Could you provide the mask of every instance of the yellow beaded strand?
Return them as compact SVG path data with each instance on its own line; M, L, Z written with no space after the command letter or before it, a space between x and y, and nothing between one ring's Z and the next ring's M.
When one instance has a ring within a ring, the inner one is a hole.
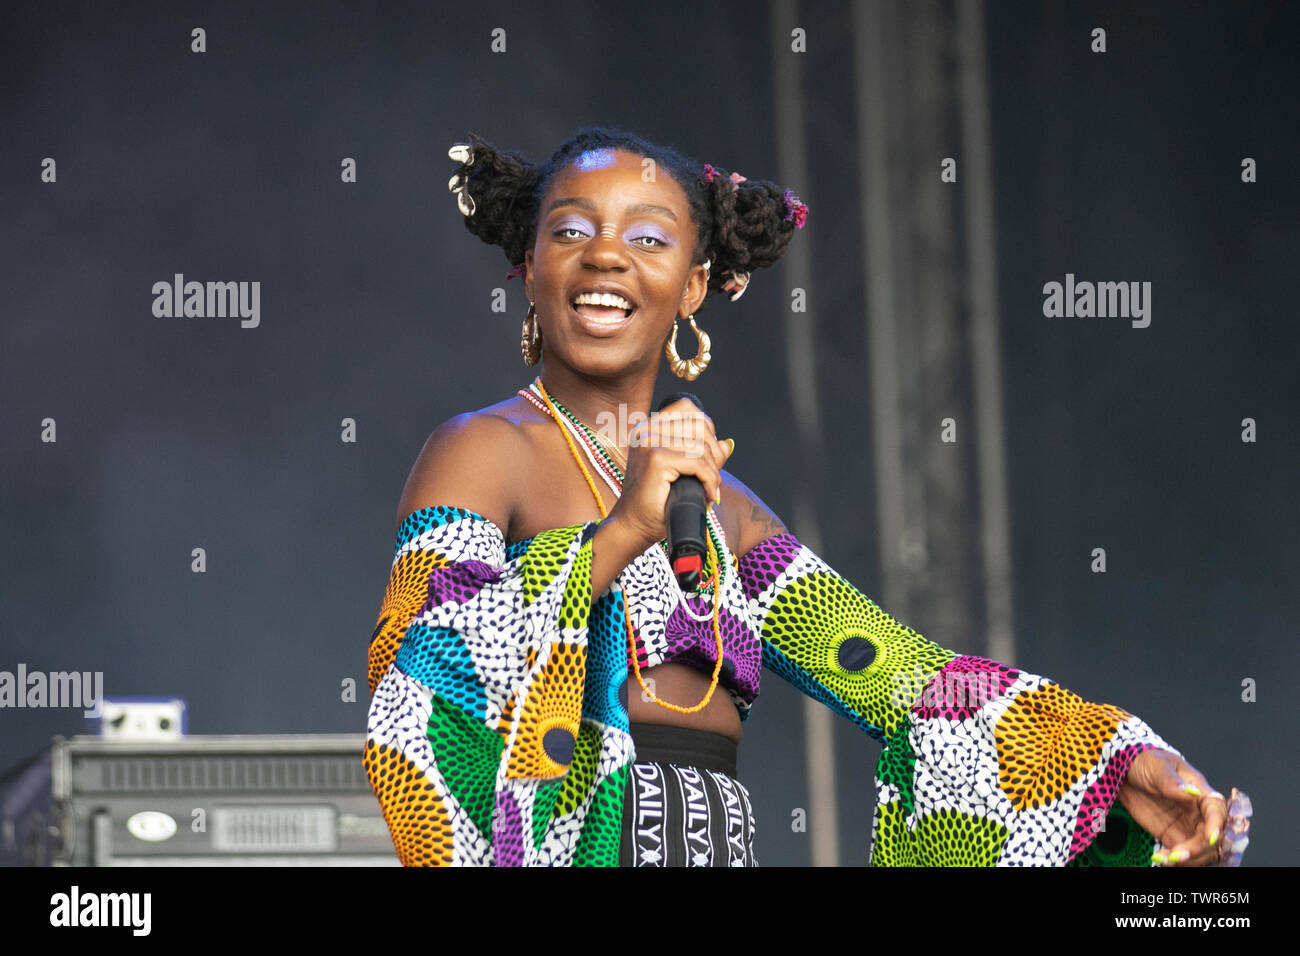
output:
M640 671L634 633L625 590L623 605L628 634L633 670L645 698L665 708L683 714L697 713L708 705L718 685L724 655L723 640L720 632L719 617L721 589L718 577L719 558L710 536L705 539L712 565L712 580L714 591L714 611L712 621L716 642L717 655L709 689L704 698L697 704L691 707L685 707L661 700L647 687ZM559 420L559 413L538 376L536 380L539 389L574 458L581 470L595 500L603 521L608 515L593 479L581 458L568 431Z

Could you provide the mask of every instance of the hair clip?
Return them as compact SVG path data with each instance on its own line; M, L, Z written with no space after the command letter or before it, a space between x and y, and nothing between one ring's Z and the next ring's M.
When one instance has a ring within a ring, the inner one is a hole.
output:
M730 301L736 301L741 297L746 289L749 282L750 276L750 272L744 272L738 273L734 271L729 273L732 277L722 287L724 291L734 291L734 295L730 296Z
M806 220L808 208L794 193L791 189L787 188L784 193L784 199L786 211L783 221L789 221L793 220L796 228L802 228Z
M474 214L476 207L474 200L467 192L468 175L462 172L454 174L448 184L449 190L457 194L457 205L464 216L468 217ZM467 166L473 163L473 150L469 144L458 143L453 145L448 151L448 157Z

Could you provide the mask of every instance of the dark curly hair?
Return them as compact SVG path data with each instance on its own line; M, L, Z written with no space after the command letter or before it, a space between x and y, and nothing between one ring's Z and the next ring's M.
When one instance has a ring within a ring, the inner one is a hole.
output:
M711 259L708 293L721 292L732 275L772 266L783 254L796 227L802 227L807 209L792 192L770 181L749 178L734 184L726 171L712 166L711 182L705 167L671 147L659 146L631 132L612 127L590 126L580 129L555 152L546 164L538 166L516 151L502 152L472 131L468 136L472 162L459 164L451 185L463 188L474 212L463 217L466 228L486 243L501 246L512 266L522 265L526 251L534 245L540 204L554 176L588 149L619 149L650 159L678 183L685 194L697 232L693 265Z

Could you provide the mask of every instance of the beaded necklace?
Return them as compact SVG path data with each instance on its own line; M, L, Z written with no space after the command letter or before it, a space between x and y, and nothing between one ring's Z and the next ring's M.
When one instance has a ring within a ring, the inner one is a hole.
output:
M621 488L625 477L624 470L608 451L601 438L558 400L548 393L541 398L533 391L541 388L539 375L529 388L519 389L517 394L529 400L540 409L550 414L549 403L552 408L558 409L581 443L601 475L617 496L621 494ZM725 538L711 510L705 509L706 526L713 548L706 550L706 561L699 584L693 593L707 594L713 591L713 581L716 577L713 559L716 555L729 555L729 550L725 543ZM666 557L671 558L668 539L660 539L658 545ZM723 583L727 580L728 563L724 557L722 564ZM687 613L697 620L702 620L687 607Z
M661 700L647 686L641 673L635 633L631 620L626 591L620 587L624 597L623 606L630 648L630 658L637 681L643 691L643 698L680 714L694 714L708 705L718 685L724 654L723 642L719 624L722 584L718 579L719 560L711 532L708 543L714 601L712 623L716 641L716 661L708 691L699 703L691 707L685 707ZM562 424L566 418L583 428L579 435L585 438L586 427L567 411L562 416L557 409L558 403L547 393L538 375L532 385L540 394L545 410L561 429L570 451L582 472L603 519L608 515L591 475L583 463L568 429ZM620 491L623 474L613 461L607 461L617 476ZM529 389L520 389L519 394L532 398ZM692 611L691 616L700 620ZM681 603L686 604L684 596Z

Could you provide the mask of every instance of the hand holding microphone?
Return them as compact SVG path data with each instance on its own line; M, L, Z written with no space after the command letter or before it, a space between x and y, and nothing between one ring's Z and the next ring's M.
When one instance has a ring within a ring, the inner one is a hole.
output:
M711 419L704 413L698 397L680 391L666 397L648 422L638 423L629 436L628 464L620 499L610 514L620 516L648 545L665 537L669 539L670 558L680 585L687 591L698 586L707 539L704 517L708 502L719 498L722 485L720 471L735 445L718 440Z

